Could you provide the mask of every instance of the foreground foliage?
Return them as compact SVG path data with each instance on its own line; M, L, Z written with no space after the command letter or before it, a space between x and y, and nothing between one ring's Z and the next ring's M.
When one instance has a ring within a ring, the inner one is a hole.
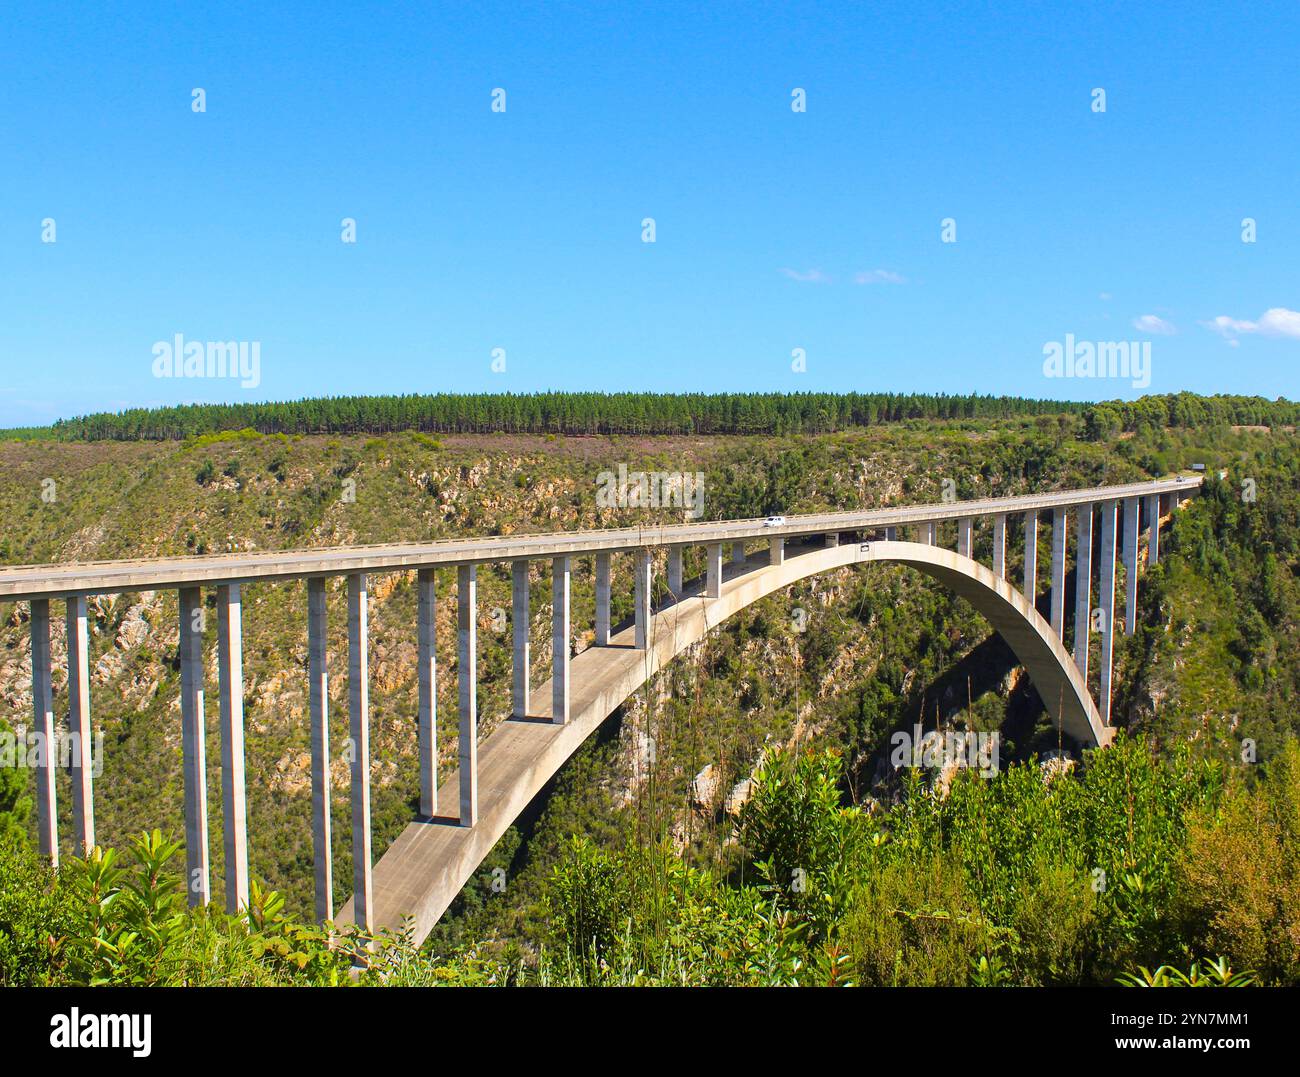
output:
M551 938L534 953L509 957L478 945L436 955L398 935L369 939L285 918L279 895L253 887L249 909L238 916L187 907L173 844L156 831L135 840L124 858L101 848L53 874L11 840L0 856L0 984L339 984L1018 985L1113 983L1156 986L1300 983L1300 747L1291 740L1261 774L1196 757L1185 749L1163 758L1147 742L1123 738L1072 772L1029 762L990 778L961 774L946 795L914 773L897 805L875 812L841 803L841 760L832 752L772 752L737 823L744 868L728 879L686 864L666 843L611 851L577 836L568 843L545 892Z

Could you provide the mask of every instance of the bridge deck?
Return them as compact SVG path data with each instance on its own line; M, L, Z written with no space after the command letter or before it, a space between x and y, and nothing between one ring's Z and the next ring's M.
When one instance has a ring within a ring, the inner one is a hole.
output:
M1115 486L1018 496L870 510L789 516L781 527L769 527L760 519L541 534L528 534L384 545L13 567L0 567L0 600L22 600L229 583L375 571L397 571L430 565L480 563L675 544L701 544L881 528L1005 514L1011 515L1163 493L1191 492L1203 483L1200 475Z

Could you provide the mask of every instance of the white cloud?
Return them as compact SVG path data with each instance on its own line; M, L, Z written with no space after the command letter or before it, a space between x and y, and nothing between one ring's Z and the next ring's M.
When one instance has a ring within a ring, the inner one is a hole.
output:
M819 269L815 268L802 272L784 266L780 272L791 280L807 283L829 283L831 279Z
M1108 292L1100 292L1099 295L1099 299L1103 301L1108 301L1113 298L1112 294Z
M1176 327L1158 316L1153 314L1144 314L1134 319L1133 324L1138 331L1162 335L1172 335L1177 332Z
M905 284L905 277L893 271L882 269L875 269L867 271L861 271L855 274L854 279L855 283L863 285L882 283L891 284Z
M1210 321L1202 322L1205 327L1223 336L1232 343L1236 343L1235 337L1249 334L1296 339L1300 339L1300 312L1280 307L1269 309L1255 321L1237 319L1224 315L1217 316Z

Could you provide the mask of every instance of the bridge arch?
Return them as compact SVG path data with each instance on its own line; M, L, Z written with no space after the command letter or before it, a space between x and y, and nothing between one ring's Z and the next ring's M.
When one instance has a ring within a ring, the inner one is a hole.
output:
M410 922L416 941L423 940L502 835L586 738L660 669L738 611L802 579L848 565L878 562L906 565L937 580L968 601L1004 639L1028 673L1055 725L1084 745L1105 745L1113 734L1103 723L1076 664L1048 623L1016 587L972 559L938 546L901 541L871 541L823 547L790 548L782 564L761 563L756 559L728 567L719 598L704 599L701 580L687 586L682 597L652 617L649 647L635 649L632 625L611 636L610 646L590 648L571 660L571 720L555 725L544 718L508 719L478 746L479 817L472 828L456 825L459 781L453 774L439 788L439 813L410 824L373 868L374 926L396 930ZM341 923L353 922L353 903L350 899L336 918ZM549 684L538 689L537 698L550 698Z

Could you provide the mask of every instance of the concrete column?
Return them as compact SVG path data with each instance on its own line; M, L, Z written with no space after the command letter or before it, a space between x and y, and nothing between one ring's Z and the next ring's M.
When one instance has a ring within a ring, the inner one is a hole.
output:
M1037 582L1036 576L1038 537L1038 512L1028 512L1024 518L1024 569L1022 593L1032 606L1035 602Z
M371 842L368 664L368 582L366 573L352 573L348 578L349 704L349 728L352 754L351 775L351 804L353 876L355 923L367 931L373 930L372 869Z
M51 676L50 609L49 599L34 599L31 603L31 642L33 709L34 730L39 740L37 792L38 845L40 854L57 868L58 860L56 777L58 762L58 751L56 743Z
M553 557L552 585L553 613L552 638L553 664L552 689L552 723L562 724L568 721L570 713L570 556Z
M958 538L957 543L957 551L959 555L968 558L972 556L973 540L973 519L968 517L958 518L957 525Z
M1051 605L1051 624L1053 629L1063 642L1064 636L1065 572L1068 537L1068 514L1064 508L1054 508L1053 513L1052 536L1052 568L1050 601Z
M1000 514L994 517L993 546L993 570L1000 580L1006 578L1006 514Z
M885 530L885 541L897 541L897 528L893 526L887 526Z
M780 565L784 563L785 559L785 538L782 536L775 536L771 538L769 545L769 565Z
M931 521L922 525L922 539L923 543L932 546L937 544L937 521Z
M706 583L706 598L715 599L721 597L722 575L722 543L714 543L707 546Z
M731 544L731 560L733 564L744 564L746 561L745 542L735 542Z
M458 603L459 778L460 794L460 825L473 827L477 820L477 726L476 607L477 598L476 565L457 565Z
M308 578L309 702L311 729L312 822L315 887L315 917L318 923L333 919L330 765L330 745L328 715L327 619L325 578Z
M1125 635L1131 635L1135 632L1137 611L1139 503L1139 498L1133 497L1125 500L1123 519L1124 528L1123 545L1126 576L1125 617Z
M181 684L183 767L185 811L187 886L188 902L191 906L209 903L210 896L206 772L206 755L202 651L204 615L201 592L197 586L180 589L179 649Z
M595 623L595 644L599 646L608 645L610 636L610 608L611 586L610 552L597 552L595 556L595 580L596 598Z
M1158 564L1159 558L1160 494L1153 494L1146 497L1146 512L1148 528L1148 567L1153 567Z
M435 571L431 566L417 570L418 695L418 751L420 774L420 815L430 819L437 814L438 798L437 680L436 637L436 596Z
M1100 560L1099 569L1099 606L1102 612L1102 627L1099 663L1099 695L1098 706L1103 726L1110 724L1112 685L1114 610L1116 566L1116 548L1117 502L1108 501L1102 504L1101 513Z
M530 655L530 630L531 624L529 578L529 561L517 560L512 563L512 618L513 662L512 714L518 718L528 717L530 705L531 660Z
M680 599L683 591L683 546L671 546L668 550L667 564L668 586L670 592L674 599Z
M1093 505L1089 504L1076 508L1076 521L1078 529L1075 574L1076 600L1074 618L1074 657L1076 665L1085 678L1088 674L1089 664L1093 522Z
M75 828L82 850L87 852L95 847L93 796L93 755L94 745L89 692L88 627L85 596L75 596L68 599L66 612L69 708L69 730L72 736L71 771Z
M824 545L827 547L837 547L840 543L840 537L839 532L829 532L824 535Z
M247 906L249 898L247 838L242 653L242 604L239 584L221 584L217 594L220 733L221 741L224 865L226 910L232 914Z
M637 649L647 649L650 641L650 628L653 566L649 549L640 548L634 551L635 577L635 645Z

